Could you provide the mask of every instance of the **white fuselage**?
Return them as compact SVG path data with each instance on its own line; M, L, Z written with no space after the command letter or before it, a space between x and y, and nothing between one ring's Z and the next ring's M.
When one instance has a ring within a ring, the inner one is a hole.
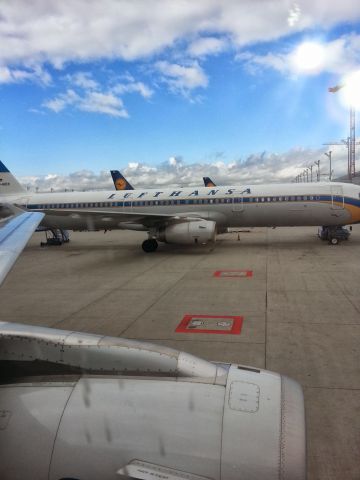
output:
M156 215L161 214L178 216L197 217L207 220L213 220L220 228L246 226L250 227L265 226L343 225L360 222L360 187L351 184L314 182L315 183L301 183L235 186L229 187L174 188L168 189L146 189L127 191L69 192L62 193L14 194L0 200L18 204L31 210L48 211L41 225L74 230L84 230L126 228L127 222L111 217L106 217L106 213L124 212L138 214ZM103 212L105 216L97 215L92 217L92 212ZM83 215L76 215L73 211L78 211ZM69 215L64 214L69 209Z

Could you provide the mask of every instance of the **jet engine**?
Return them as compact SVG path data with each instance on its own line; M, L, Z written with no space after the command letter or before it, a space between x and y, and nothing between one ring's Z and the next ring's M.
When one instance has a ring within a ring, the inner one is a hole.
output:
M0 371L2 376L0 394L0 479L5 480L58 480L62 479L89 480L124 478L146 480L157 478L171 480L236 480L240 479L305 480L305 430L303 397L301 387L289 378L265 370L236 365L212 363L166 347L124 339L0 322Z
M161 229L158 233L157 239L163 242L175 244L205 244L215 240L216 230L216 223L213 221L201 220L203 219L195 220L191 221L186 221L169 225Z

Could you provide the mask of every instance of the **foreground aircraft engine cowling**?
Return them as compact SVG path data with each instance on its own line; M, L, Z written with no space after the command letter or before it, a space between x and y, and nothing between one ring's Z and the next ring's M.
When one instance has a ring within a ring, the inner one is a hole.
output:
M169 348L130 340L0 322L0 364L2 375L0 394L0 479L5 480L57 480L61 479L90 480L124 478L182 480L256 480L303 480L305 476L305 428L302 388L294 381L273 372L235 365L212 363Z
M193 221L188 221L169 225L160 230L157 238L159 241L173 244L205 244L209 242L213 242L215 240L216 230L216 224L214 221L200 220L195 220Z

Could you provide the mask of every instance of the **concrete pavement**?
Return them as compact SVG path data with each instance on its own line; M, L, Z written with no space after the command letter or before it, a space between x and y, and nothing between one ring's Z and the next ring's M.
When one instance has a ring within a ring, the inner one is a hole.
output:
M222 235L215 246L192 248L161 245L156 253L146 254L141 250L142 232L71 233L71 243L58 247L39 247L42 234L35 234L1 289L1 320L33 324L148 340L190 352L206 359L246 364L277 371L301 382L305 393L308 437L308 480L360 479L360 261L360 226L355 226L350 240L333 247L317 238L315 228L254 229ZM243 316L241 335L227 335L203 333L176 333L175 329L186 314L198 315ZM251 270L252 277L225 278L213 276L215 271L227 269Z

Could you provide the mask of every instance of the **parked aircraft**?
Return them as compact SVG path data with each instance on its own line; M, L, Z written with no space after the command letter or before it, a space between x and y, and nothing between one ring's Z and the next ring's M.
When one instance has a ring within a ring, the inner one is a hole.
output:
M125 177L117 170L112 170L110 171L114 184L116 190L134 190L133 186L129 183Z
M237 479L304 480L306 473L304 400L300 385L287 377L261 369L238 365L208 362L192 355L165 347L132 340L0 321L0 476L1 480L111 480L115 478L185 480L233 480ZM0 230L0 252L7 253L15 260L43 214L30 212L20 214L7 220L5 230ZM6 255L0 255L0 283L9 268Z
M158 245L158 241L176 244L204 244L215 241L216 233L230 227L323 226L327 228L329 241L336 242L340 226L360 222L360 187L352 184L330 182L252 185L207 188L147 189L124 191L73 192L44 194L32 194L23 190L3 164L0 164L2 180L0 184L0 200L19 205L32 211L40 211L46 214L41 225L54 228L77 230L128 229L148 232L148 239L143 242L142 246L145 252L155 251Z

